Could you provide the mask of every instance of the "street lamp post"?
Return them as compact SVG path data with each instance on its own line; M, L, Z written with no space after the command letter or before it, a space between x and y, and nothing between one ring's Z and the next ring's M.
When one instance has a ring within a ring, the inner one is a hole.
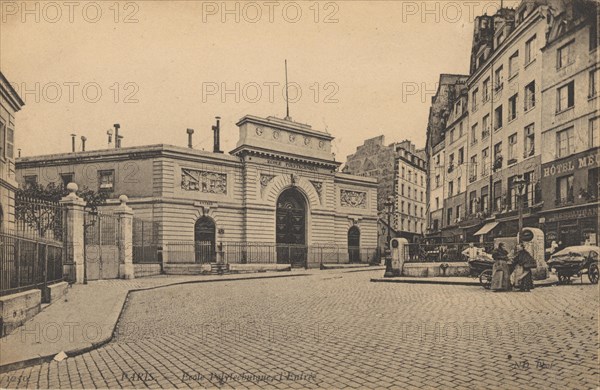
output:
M390 277L394 276L393 274L391 260L391 251L390 247L391 235L391 217L393 213L394 199L392 196L389 196L387 201L383 203L387 212L387 238L385 248L385 264L386 268L385 272L384 277Z
M523 193L527 182L522 175L516 178L513 183L517 186L518 210L518 231L519 243L521 240L520 236L523 228Z

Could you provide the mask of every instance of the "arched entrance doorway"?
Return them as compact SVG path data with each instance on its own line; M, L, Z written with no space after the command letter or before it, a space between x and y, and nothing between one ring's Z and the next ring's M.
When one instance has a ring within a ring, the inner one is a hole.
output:
M194 229L195 253L195 263L208 263L216 261L215 240L215 223L211 218L204 216L196 221Z
M352 226L348 231L348 246L349 262L361 262L360 255L360 231L357 226Z
M278 263L291 264L294 266L305 266L307 250L306 243L306 201L302 194L295 188L289 188L281 193L277 201L276 218L276 229L277 259Z

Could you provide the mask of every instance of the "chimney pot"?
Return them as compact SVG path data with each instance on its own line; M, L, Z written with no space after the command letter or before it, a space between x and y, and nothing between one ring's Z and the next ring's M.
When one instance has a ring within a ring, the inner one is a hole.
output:
M223 153L220 149L220 121L221 117L219 116L215 116L216 122L216 126L212 126L212 129L214 133L214 143L213 152L216 153Z
M192 136L194 132L194 130L189 128L187 129L188 139L188 148L193 148Z
M87 139L85 136L81 136L82 146L82 151L85 151L85 143Z

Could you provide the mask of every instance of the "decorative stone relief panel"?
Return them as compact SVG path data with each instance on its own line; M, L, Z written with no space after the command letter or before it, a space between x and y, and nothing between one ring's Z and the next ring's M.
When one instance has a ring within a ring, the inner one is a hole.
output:
M182 168L182 174L181 189L188 191L197 191L206 193L227 194L227 176L226 174L200 170Z
M275 176L274 175L262 174L260 176L261 194L261 196L265 189Z
M366 208L366 192L363 192L347 190L342 189L340 195L340 200L341 206L345 207L362 208Z
M314 187L318 195L320 200L322 200L322 188L323 182L311 181L311 183Z

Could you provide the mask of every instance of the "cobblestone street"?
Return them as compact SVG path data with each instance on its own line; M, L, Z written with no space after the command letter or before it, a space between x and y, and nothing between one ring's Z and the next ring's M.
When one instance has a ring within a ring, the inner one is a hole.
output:
M369 278L381 276L382 271L362 272L327 271L304 277L181 285L134 293L129 298L112 342L89 353L4 374L0 378L1 388L106 388L213 387L236 388L441 388L551 388L590 389L599 386L597 315L599 304L598 286L584 285L538 288L530 293L494 293L478 287L382 283L370 283Z

